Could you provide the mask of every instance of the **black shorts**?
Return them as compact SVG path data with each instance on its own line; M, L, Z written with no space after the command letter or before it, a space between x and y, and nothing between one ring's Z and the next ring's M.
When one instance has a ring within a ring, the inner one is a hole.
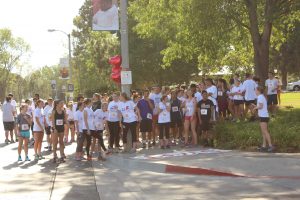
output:
M208 119L201 119L201 123L202 121L201 126L201 130L204 131L209 131L210 129L210 124Z
M250 106L248 105L255 104L256 104L256 100L248 100L250 101L245 100L245 105Z
M170 127L173 128L177 127L178 128L183 126L183 122L182 119L178 119L176 120L171 120Z
M152 120L148 119L143 119L140 123L140 132L144 133L147 132L152 132L152 122L153 124Z
M263 122L268 123L269 121L269 117L260 117L260 122Z
M267 95L267 104L270 105L278 105L278 101L277 94L273 94L271 95Z
M46 135L51 135L51 126L47 126L49 127L45 127L45 129Z
M238 105L236 106L243 104L244 104L244 100L234 100L234 105Z
M11 122L3 122L5 132L6 131L13 131L15 127L15 122L13 121Z

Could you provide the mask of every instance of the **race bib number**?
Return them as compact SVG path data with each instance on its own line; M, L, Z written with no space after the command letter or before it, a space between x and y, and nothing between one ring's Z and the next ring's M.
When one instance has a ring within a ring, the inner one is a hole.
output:
M173 113L174 112L178 112L179 110L177 106L173 107L172 108Z
M21 126L21 130L29 130L29 125L27 124L22 124Z
M61 119L57 119L56 122L57 127L58 126L62 126L63 124L63 120Z
M152 114L150 113L148 113L147 116L148 119L152 120Z
M223 96L223 92L222 91L218 91L218 96Z
M129 117L129 114L125 114L124 117L126 119L130 118Z
M208 111L207 113L207 109L201 109L201 115L207 115Z
M116 118L117 117L117 113L113 112L111 112L111 116L112 118Z

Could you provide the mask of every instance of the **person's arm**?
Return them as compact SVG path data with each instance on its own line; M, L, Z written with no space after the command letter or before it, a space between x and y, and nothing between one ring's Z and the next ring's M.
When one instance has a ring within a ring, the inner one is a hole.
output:
M138 121L141 121L142 119L141 115L140 114L140 110L137 106L135 107L138 118Z
M145 101L147 101L150 108L152 111L154 108L154 106L150 99L149 98Z
M253 109L255 110L259 110L263 108L263 103L258 103L258 105Z
M35 116L36 122L38 126L39 126L41 130L43 130L43 126L41 125L39 117Z
M88 124L88 115L86 110L85 109L83 115L84 113L84 120L85 126L87 130L87 134L90 135L90 130Z
M53 110L50 117L50 122L52 125L52 130L55 131L56 131L55 126L55 118L54 120L55 116L55 111Z
M200 107L196 108L198 109L198 113L199 123L202 124L201 115L201 108Z

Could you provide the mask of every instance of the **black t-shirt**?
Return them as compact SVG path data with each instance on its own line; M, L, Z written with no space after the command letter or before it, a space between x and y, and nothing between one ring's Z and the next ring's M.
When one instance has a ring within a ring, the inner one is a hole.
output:
M181 108L181 101L178 99L174 99L176 100L171 100L171 121L175 121L183 119L182 118L181 111L180 106Z
M214 106L213 102L210 100L209 99L205 100L204 99L200 101L199 101L197 105L197 106L200 110L200 116L202 120L209 120L211 117L211 110Z

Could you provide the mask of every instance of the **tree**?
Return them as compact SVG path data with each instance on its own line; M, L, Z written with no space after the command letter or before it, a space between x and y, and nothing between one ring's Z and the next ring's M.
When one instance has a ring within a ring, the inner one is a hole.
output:
M0 29L0 99L4 99L6 92L7 87L7 83L11 74L11 72L21 61L23 56L24 57L29 51L29 45L25 43L25 42L22 38L14 37L13 38L12 32L8 29Z

